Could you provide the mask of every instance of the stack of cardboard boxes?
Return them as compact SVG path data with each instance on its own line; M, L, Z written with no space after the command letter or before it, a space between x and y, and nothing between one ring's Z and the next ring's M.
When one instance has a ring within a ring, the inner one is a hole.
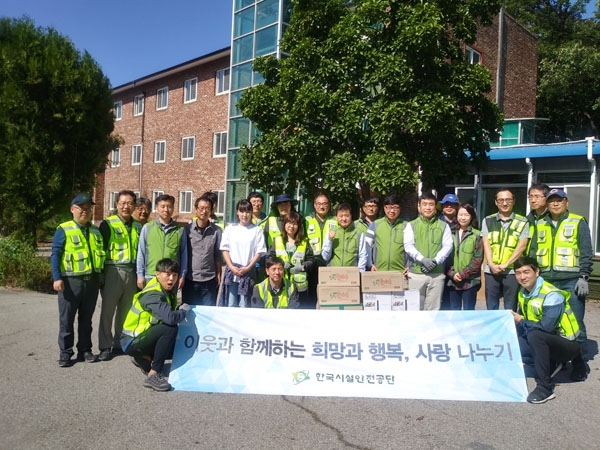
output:
M360 273L356 267L319 267L318 299L317 308L328 310L367 310L404 311L419 310L420 303L419 296L419 291L405 290L405 276L401 273L393 271L369 272Z
M420 310L419 290L405 290L405 277L402 273L394 271L374 271L361 273L361 283L362 297L364 310L395 311Z
M318 300L317 309L321 309L330 310L334 309L343 310L362 310L360 286L360 273L357 267L319 267L319 281L317 293Z

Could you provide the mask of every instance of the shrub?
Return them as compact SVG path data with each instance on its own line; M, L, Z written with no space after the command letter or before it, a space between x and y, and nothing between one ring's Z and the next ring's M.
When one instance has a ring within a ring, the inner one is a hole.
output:
M49 293L53 292L52 286L51 265L47 258L38 257L35 249L26 243L11 236L4 238L0 238L0 285L11 287L24 288Z

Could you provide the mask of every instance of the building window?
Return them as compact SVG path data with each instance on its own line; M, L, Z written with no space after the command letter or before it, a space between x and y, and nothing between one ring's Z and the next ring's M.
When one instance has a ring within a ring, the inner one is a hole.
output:
M168 105L168 87L164 87L157 90L157 101L156 108L157 110L166 109Z
M165 191L152 191L152 211L155 212L156 212L156 199L165 193L163 192Z
M120 148L116 148L111 151L111 159L110 166L114 168L115 167L119 167L120 165L120 156L121 150Z
M195 137L186 137L182 139L182 151L181 158L182 160L186 160L193 159L194 157Z
M193 195L192 191L181 191L180 193L179 208L179 212L182 213L191 213L192 211L192 195Z
M218 70L216 74L216 95L225 93L229 91L229 87L230 69L226 68L227 69Z
M481 56L482 56L480 52L468 46L467 46L465 51L466 53L466 58L468 63L471 64L480 64L481 62Z
M119 102L115 102L113 108L114 119L117 120L121 120L122 118L122 101L117 101Z
M155 163L161 163L165 162L166 158L166 141L156 141L155 144L155 148L154 159Z
M216 215L220 216L224 216L225 210L225 191L213 191L218 194L217 207L215 213Z
M110 192L109 195L109 200L108 205L109 211L115 211L116 209L116 205L118 198L118 192Z
M131 164L134 165L139 165L141 164L142 152L142 145L133 145L132 148L132 155Z
M188 103L191 102L196 101L197 97L197 78L192 78L194 79L185 80L184 87L184 103Z
M143 95L139 95L134 97L134 104L133 115L136 116L143 114L144 110L144 97Z
M226 155L227 147L227 132L215 132L213 140L213 157L222 157Z

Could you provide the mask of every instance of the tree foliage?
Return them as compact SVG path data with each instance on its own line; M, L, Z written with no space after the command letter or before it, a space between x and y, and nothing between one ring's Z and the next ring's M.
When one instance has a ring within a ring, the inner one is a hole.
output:
M590 1L582 0L553 0L535 1L512 0L504 2L507 12L526 26L539 37L539 68L536 117L549 118L548 122L538 135L541 140L550 141L563 141L569 139L581 139L588 136L599 137L600 107L600 16L584 18L585 7Z
M272 192L282 191L301 183L311 195L322 188L332 192L338 200L355 195L357 182L365 192L373 189L381 193L414 187L420 165L425 185L442 185L446 179L465 170L471 162L480 162L486 158L489 139L495 140L503 119L495 104L485 94L490 92L491 76L484 67L465 63L463 44L474 42L478 23L488 23L500 8L496 1L476 0L451 1L362 0L350 2L341 0L292 0L293 10L291 21L281 43L282 49L290 55L280 60L270 57L256 60L254 68L265 78L265 82L246 91L237 105L260 131L253 143L243 149L241 159L246 178L253 186Z
M96 174L103 171L106 165L107 155L116 143L110 135L113 129L112 102L109 82L97 64L87 52L81 54L68 39L51 28L45 29L37 28L29 18L18 19L2 18L0 24L0 218L3 230L15 231L30 242L34 242L36 226L59 211L66 211L73 194L78 191L89 191L93 188Z

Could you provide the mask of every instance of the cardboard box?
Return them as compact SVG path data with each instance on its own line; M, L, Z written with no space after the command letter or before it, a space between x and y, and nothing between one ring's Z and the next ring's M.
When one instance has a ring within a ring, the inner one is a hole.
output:
M354 287L324 286L319 285L317 288L317 296L320 304L360 304L361 302L360 290L358 286Z
M357 267L319 267L319 274L318 276L319 286L351 286L360 287L360 273Z
M394 311L420 311L420 294L418 290L405 290L407 291L395 292L391 293L392 300L391 301L391 309Z
M385 311L390 311L392 304L392 292L368 292L362 294L363 300L363 304L368 304L375 303L376 310Z
M364 307L360 304L349 304L344 305L326 304L320 305L322 304L317 304L317 309L324 310L358 310L362 311Z
M362 292L380 292L403 291L405 288L405 277L401 272L393 271L373 271L371 272L363 272L361 275L361 286Z

